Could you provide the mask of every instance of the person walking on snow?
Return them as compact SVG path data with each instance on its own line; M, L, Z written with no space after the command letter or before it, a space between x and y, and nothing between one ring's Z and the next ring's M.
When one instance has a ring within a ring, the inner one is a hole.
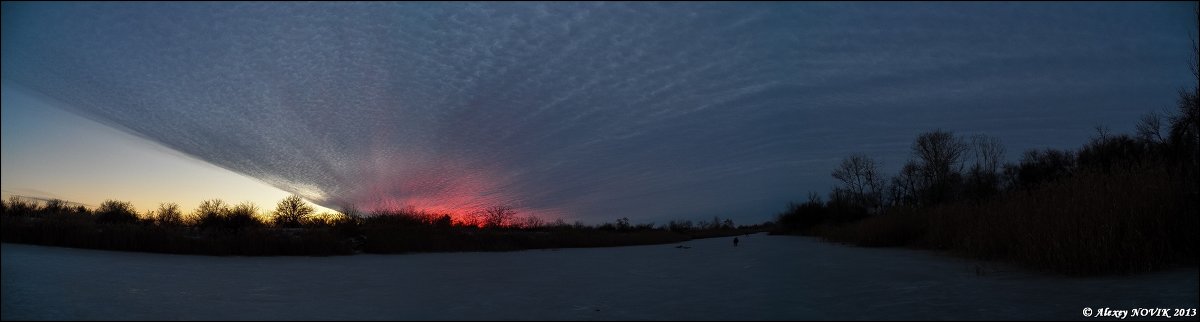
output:
M739 240L736 236L733 241L735 247L737 247L739 242Z

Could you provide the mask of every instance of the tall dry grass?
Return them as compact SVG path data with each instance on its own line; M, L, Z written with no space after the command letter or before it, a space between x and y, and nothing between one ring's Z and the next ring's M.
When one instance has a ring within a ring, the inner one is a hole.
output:
M812 233L830 240L865 246L906 246L941 250L971 258L1009 261L1029 268L1071 275L1144 272L1182 264L1194 264L1200 256L1197 246L1200 236L1196 230L1200 225L1200 201L1189 194L1188 180L1161 164L1150 162L1114 170L1086 169L1070 177L1029 190L1018 190L980 201L962 201L922 210L895 210L854 223L815 229Z

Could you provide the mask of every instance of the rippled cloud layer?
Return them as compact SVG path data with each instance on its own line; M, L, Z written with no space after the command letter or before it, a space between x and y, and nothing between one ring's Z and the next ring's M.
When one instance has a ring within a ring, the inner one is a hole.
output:
M993 4L477 3L5 4L3 11L3 76L6 81L47 95L92 118L335 208L353 205L366 210L407 206L459 212L495 204L513 204L528 213L585 220L609 220L625 216L647 220L718 215L762 219L808 190L825 191L832 183L828 174L837 159L852 152L867 152L894 169L907 155L907 145L917 132L939 127L1001 136L1012 150L1039 145L1076 145L1087 133L1046 136L1060 130L1131 124L1130 116L1158 108L1144 102L1171 102L1170 94L1188 79L1189 29L1195 30L1188 4Z

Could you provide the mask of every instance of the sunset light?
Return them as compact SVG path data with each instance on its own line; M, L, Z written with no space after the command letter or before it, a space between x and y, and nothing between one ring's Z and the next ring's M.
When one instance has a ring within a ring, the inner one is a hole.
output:
M1133 320L1196 319L1200 293L1196 258L1200 258L1200 73L1200 8L1196 2L247 2L4 2L0 59L0 221L3 275L0 320Z

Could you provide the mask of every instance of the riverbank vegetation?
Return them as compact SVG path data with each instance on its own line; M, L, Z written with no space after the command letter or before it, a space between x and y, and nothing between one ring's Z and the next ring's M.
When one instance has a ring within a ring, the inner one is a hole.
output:
M764 226L734 226L732 220L717 217L694 225L691 221L672 221L665 225L633 224L626 218L598 225L588 225L578 222L568 224L561 220L550 222L534 217L517 217L517 211L511 207L495 206L471 214L472 221L453 221L451 214L435 214L411 208L362 214L351 209L341 213L316 213L298 197L292 196L279 202L274 211L264 212L251 202L232 205L216 199L205 201L191 213L183 213L177 204L165 203L150 212L138 213L129 202L109 200L92 209L55 199L39 201L15 197L0 202L0 225L4 242L100 249L185 254L228 255L341 255L361 252L380 253L477 251L506 251L528 249L617 246L674 243L699 238L737 235L766 230Z

